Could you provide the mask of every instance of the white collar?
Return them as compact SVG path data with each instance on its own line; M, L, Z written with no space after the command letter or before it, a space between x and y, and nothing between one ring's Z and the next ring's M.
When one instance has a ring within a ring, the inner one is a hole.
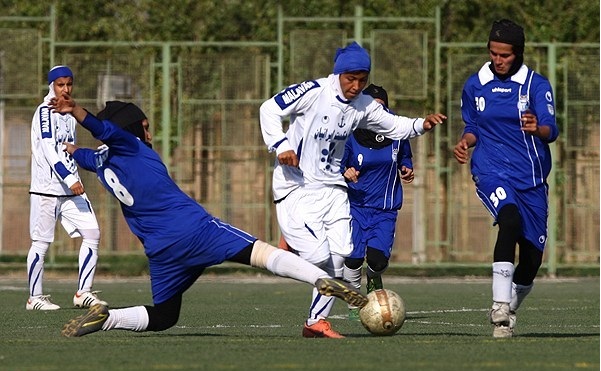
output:
M489 82L493 80L495 75L493 73L490 68L491 61L489 61L482 66L478 73L478 77L481 84L484 85ZM520 68L515 74L510 77L510 80L518 83L523 85L526 81L528 73L528 68L524 63Z

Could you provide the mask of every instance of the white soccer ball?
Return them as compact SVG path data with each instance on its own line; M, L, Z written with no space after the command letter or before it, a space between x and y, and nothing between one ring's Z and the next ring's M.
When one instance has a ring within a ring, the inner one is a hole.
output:
M387 336L395 334L402 326L406 317L406 312L404 302L402 298L392 290L386 289L379 289L371 292L367 295L368 301L367 305L360 310L359 314L362 325L371 333L378 336Z

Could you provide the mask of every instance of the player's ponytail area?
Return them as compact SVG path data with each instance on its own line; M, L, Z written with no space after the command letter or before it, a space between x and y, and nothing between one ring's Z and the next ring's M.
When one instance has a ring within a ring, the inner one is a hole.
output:
M48 312L25 311L22 300L28 284L20 277L0 277L0 370L53 370L83 368L84 363L100 370L206 369L211 370L341 370L389 369L420 370L497 370L518 369L541 370L599 370L599 278L536 279L534 288L518 311L514 338L494 339L487 315L490 305L490 280L486 278L405 278L385 276L384 287L400 294L405 304L406 318L402 328L392 336L373 336L357 321L349 321L347 305L338 299L329 319L345 339L308 339L301 336L308 285L261 274L256 276L242 275L205 275L183 295L184 305L177 325L166 331L136 333L116 330L91 334L81 338L65 338L60 335L62 324L83 311L69 306L72 296L72 279L54 278L48 281L48 293L62 309ZM114 308L141 304L151 304L150 285L146 278L98 278L95 287Z

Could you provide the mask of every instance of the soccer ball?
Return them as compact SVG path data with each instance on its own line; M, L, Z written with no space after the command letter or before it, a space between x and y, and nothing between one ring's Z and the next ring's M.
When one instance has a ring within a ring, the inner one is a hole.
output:
M379 289L371 292L367 295L368 301L365 307L361 308L359 314L362 325L371 333L378 336L387 336L395 334L402 326L406 317L406 312L404 302L402 298L392 290L386 289Z

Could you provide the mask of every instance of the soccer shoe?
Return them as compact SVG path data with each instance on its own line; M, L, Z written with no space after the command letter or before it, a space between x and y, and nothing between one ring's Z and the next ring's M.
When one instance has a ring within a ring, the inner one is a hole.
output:
M367 277L367 282L366 286L367 292L368 294L373 291L380 289L383 289L383 285L381 276L375 276L372 278Z
M347 283L341 280L333 278L321 278L316 281L315 285L321 295L338 297L350 305L360 308L364 307L368 303L368 299L357 289L351 286Z
M84 308L89 308L96 304L101 304L107 307L108 303L99 299L97 295L98 291L91 292L85 292L81 294L75 294L73 298L73 303L75 307Z
M102 304L95 304L89 308L89 310L84 314L72 319L65 324L60 334L66 337L80 337L101 330L103 325L109 317L109 310L107 306Z
M26 310L57 310L61 307L53 303L49 299L50 295L43 295L35 297L30 297L26 304Z
M497 325L497 324L507 326L509 326L510 314L509 303L494 302L491 309L488 313L488 316L490 323Z
M509 324L507 325L497 325L495 324L493 331L493 337L496 338L510 338L514 336L514 329L516 322L516 316L515 312L511 311L509 315Z
M494 325L493 332L493 338L509 338L513 336L513 330L515 325L516 319L515 313L512 313L509 308L509 304L507 303L494 302L491 309L488 313L489 321Z
M356 307L351 307L350 309L349 307L348 318L351 321L360 321L360 318L359 313L360 309Z
M339 333L331 328L331 324L327 321L321 318L319 321L314 324L310 326L305 323L302 334L303 337L310 338L344 338L344 336Z

